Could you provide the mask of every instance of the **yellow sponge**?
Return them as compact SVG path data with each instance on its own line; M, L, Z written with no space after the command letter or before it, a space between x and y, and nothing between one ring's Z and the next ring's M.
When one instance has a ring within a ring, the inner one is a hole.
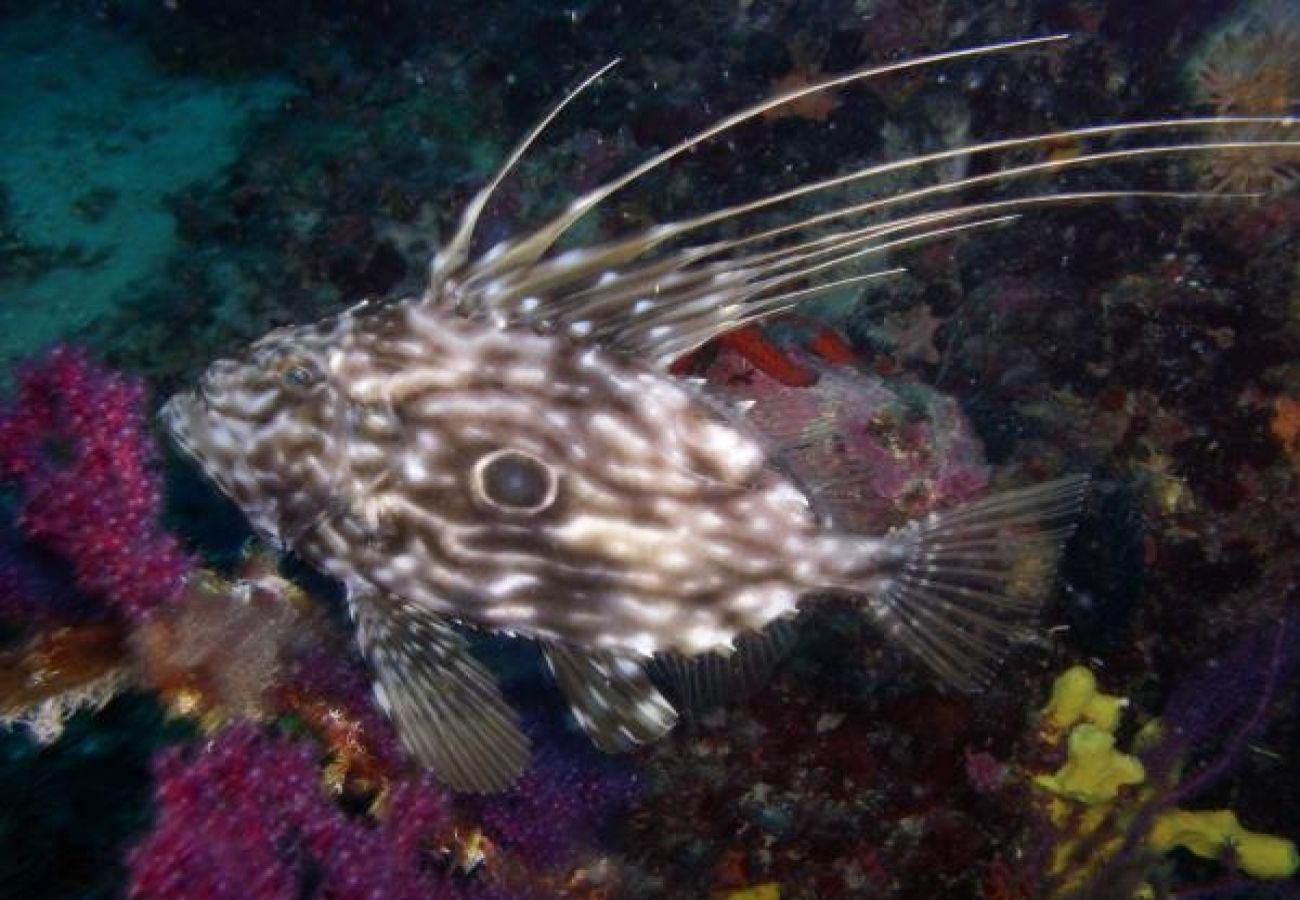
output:
M1058 796L1065 797L1089 805L1107 803L1115 799L1121 786L1141 784L1145 779L1145 770L1139 759L1115 749L1114 735L1100 727L1090 724L1079 724L1071 730L1068 738L1066 762L1056 773L1036 776L1035 783Z
M1219 860L1231 846L1238 867L1247 874L1260 878L1285 878L1294 875L1300 867L1300 856L1294 843L1278 836L1253 832L1243 828L1234 812L1225 809L1212 811L1172 810L1159 814L1148 840L1153 847L1164 851L1178 845L1201 857Z
M780 900L780 885L775 882L770 882L728 892L724 896L725 900Z
M1074 666L1063 673L1054 681L1049 704L1043 711L1048 731L1059 735L1079 722L1086 722L1106 732L1114 732L1119 723L1122 710L1128 701L1124 697L1106 694L1098 690L1096 679L1092 672L1084 666Z
M1051 874L1061 877L1060 890L1050 894L1054 899L1069 896L1095 876L1099 868L1125 846L1126 834L1163 795L1158 786L1147 785L1145 769L1138 757L1115 749L1115 734L1125 699L1099 692L1094 675L1084 667L1073 667L1056 679L1048 706L1043 711L1043 739L1054 746L1066 735L1066 762L1054 773L1036 775L1032 781L1051 795L1047 807L1052 822L1061 832L1052 853ZM1258 878L1288 878L1300 871L1300 854L1294 842L1280 836L1246 831L1231 810L1197 811L1165 809L1156 813L1145 843L1162 853L1178 846L1207 859L1222 860L1231 855L1233 864L1246 874ZM1131 746L1138 751L1160 744L1164 727L1155 719L1140 729ZM1156 895L1150 885L1142 885L1131 900L1149 900ZM1133 787L1121 797L1120 787Z

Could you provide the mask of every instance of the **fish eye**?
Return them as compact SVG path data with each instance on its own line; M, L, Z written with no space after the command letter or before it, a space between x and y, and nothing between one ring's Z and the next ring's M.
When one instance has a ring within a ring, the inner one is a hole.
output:
M300 364L290 366L286 369L283 375L285 381L288 386L298 388L304 388L310 386L314 379L312 371L307 367Z
M476 462L472 471L472 487L477 498L488 505L505 511L532 513L539 512L554 503L557 492L557 478L553 468L532 455L515 449L505 448L487 453Z

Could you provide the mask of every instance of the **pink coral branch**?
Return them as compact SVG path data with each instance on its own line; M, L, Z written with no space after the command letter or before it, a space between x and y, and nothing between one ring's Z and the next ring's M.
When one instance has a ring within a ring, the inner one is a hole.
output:
M338 900L439 900L459 896L438 873L426 871L420 862L430 842L448 827L446 798L427 778L402 780L393 785L383 822L347 814L326 794L318 765L317 748L309 742L276 736L244 722L219 733L200 748L173 747L160 752L155 761L158 813L153 831L130 853L131 883L128 895L136 900L293 900L307 895L313 880L322 882L313 894Z
M137 620L176 595L192 565L175 538L157 525L162 502L156 466L156 450L147 429L143 384L92 362L83 350L60 346L20 373L15 404L0 412L0 482L16 486L19 498L19 524L29 537L69 561L78 589L104 600L129 619Z

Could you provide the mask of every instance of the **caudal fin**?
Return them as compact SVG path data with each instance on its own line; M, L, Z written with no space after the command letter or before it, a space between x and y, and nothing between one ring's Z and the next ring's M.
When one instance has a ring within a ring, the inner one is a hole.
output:
M1032 624L1053 582L1064 542L1073 532L1089 480L1086 475L1073 475L1027 488L1000 493L954 509L932 515L888 536L888 554L895 558L864 604L886 634L920 657L944 682L964 691L978 690L985 686L1012 638Z

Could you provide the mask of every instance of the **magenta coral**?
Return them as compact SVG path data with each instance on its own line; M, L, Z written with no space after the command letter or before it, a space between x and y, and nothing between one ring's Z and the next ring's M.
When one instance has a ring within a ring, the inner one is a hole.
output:
M223 731L195 755L189 747L163 750L156 760L158 818L153 832L132 852L130 896L139 900L181 898L211 900L277 900L313 896L345 900L417 900L458 896L442 874L425 867L435 836L447 828L446 803L440 791L427 778L394 783L385 805L387 812L379 824L364 816L349 816L325 793L314 744L274 736L246 722Z
M599 756L592 750L568 740L550 740L535 746L532 763L518 784L506 793L479 798L474 804L485 831L502 844L506 852L540 868L548 868L574 858L576 852L597 848L611 829L612 822L631 804L640 789L635 774L617 760Z
M189 761L183 748L165 749L156 760L158 819L154 832L132 855L131 896L141 898L195 897L264 900L298 895L298 876L291 855L302 852L300 829L303 820L327 814L315 783L318 773L310 747L266 739L251 726L238 726L223 733L195 759ZM289 810L296 821L289 823Z
M315 699L326 703L331 711L338 711L338 718L356 722L365 735L367 748L386 772L396 772L405 765L405 758L390 720L381 713L373 702L369 676L363 663L350 647L327 644L309 648L301 656L278 690L281 704L288 709L300 708L302 699Z
M19 493L19 523L28 536L69 561L78 589L105 600L127 617L136 621L177 593L191 565L175 538L158 527L161 493L155 468L156 450L146 428L143 384L92 362L83 351L61 346L19 374L18 392L13 406L0 412L0 482L16 485Z

